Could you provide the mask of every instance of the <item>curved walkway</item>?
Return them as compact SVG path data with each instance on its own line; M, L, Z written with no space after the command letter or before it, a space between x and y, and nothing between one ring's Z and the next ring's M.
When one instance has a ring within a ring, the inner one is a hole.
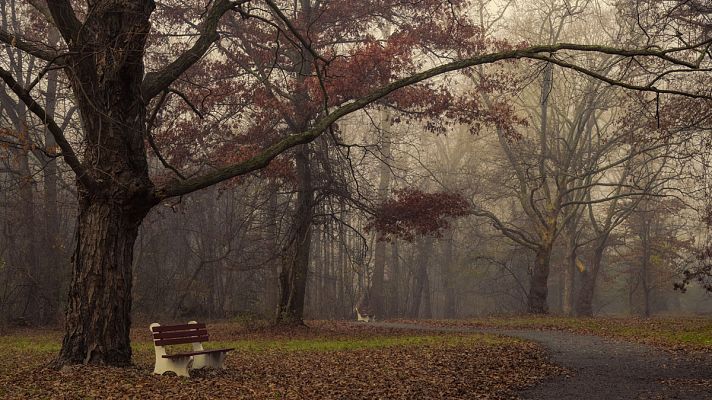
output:
M520 393L523 399L599 399L603 400L620 399L712 399L712 358L688 357L683 354L669 352L649 346L594 336L558 331L484 329L474 328L451 328L399 323L375 323L379 327L431 331L469 333L494 333L539 342L547 351L553 362L569 370L569 375L553 377Z

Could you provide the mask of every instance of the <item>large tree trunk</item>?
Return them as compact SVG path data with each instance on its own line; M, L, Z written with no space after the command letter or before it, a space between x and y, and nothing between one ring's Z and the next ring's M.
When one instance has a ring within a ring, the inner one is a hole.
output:
M338 280L336 288L337 298L337 305L338 315L342 318L349 318L352 312L351 307L347 307L348 302L347 295L347 258L345 255L345 247L347 244L347 239L344 224L339 223L337 227L338 242L336 259L336 263L338 270ZM339 200L339 217L341 221L345 221L346 216L345 209L345 202L343 198Z
M63 363L84 363L118 365L131 364L131 350L129 338L131 303L132 271L133 248L142 216L132 212L128 212L124 206L110 200L92 202L83 197L80 202L80 213L77 226L77 244L73 258L73 273L66 316L66 332L59 357Z
M132 171L126 167L126 163L117 162L115 167L100 167L116 180L110 180L106 185L92 191L79 189L79 213L76 228L76 247L74 251L72 272L65 324L65 335L57 364L87 363L123 366L131 362L131 350L129 338L131 303L133 249L141 222L155 202L150 196L152 189L147 173L144 153L144 164L131 165L137 169ZM104 132L107 137L116 136L118 132L110 130ZM112 173L113 168L120 170L125 174Z
M423 276L424 280L423 293L422 292L423 300L423 306L421 312L421 317L425 319L432 319L432 296L430 280L429 275L428 277L427 271Z
M530 289L528 297L528 312L532 314L544 314L548 313L547 295L548 293L548 278L549 274L552 243L545 243L536 250L535 262L530 279Z
M37 256L37 223L35 215L34 193L35 189L33 174L30 168L29 149L32 144L26 123L22 119L17 126L19 144L23 147L15 153L17 168L18 201L15 208L18 212L18 223L13 232L17 237L17 257L14 261L22 270L21 297L21 303L16 316L17 322L30 324L39 322L41 288L39 284L39 278L42 274Z
M374 251L374 266L372 284L369 297L370 303L370 312L380 317L384 314L384 281L386 257L386 242L377 234L377 240ZM391 128L390 113L386 111L381 112L380 124L382 140L381 152L386 162L391 159L391 141L390 132ZM391 178L391 170L385 162L380 165L378 194L381 201L385 200L387 196Z
M369 297L369 309L370 313L382 318L384 314L384 282L386 253L386 242L377 237L374 249L374 267Z
M581 316L593 316L593 311L592 304L595 292L596 281L600 270L604 251L606 246L607 238L597 242L598 244L594 250L593 256L590 267L584 271L581 276L581 286L579 290L576 302L576 315Z
M430 257L433 250L433 237L426 237L419 240L419 255L416 268L414 275L412 293L410 306L408 314L409 318L418 318L421 311L421 302L423 302L423 296L429 296L429 293L424 293L428 285L428 271L427 271L430 261ZM425 315L430 311L426 310Z
M639 286L642 293L640 296L642 303L639 311L642 316L648 318L651 314L651 296L652 286L650 281L651 275L652 240L651 242L652 233L651 231L653 223L650 211L650 202L646 199L639 205L638 209L641 214L641 218L637 227L641 247L640 252L639 268L638 272Z
M156 201L153 195L153 185L148 176L148 168L144 141L146 136L146 108L141 89L144 73L143 59L146 36L150 29L149 19L154 7L153 2L135 1L89 3L92 8L72 47L78 54L69 58L67 72L80 113L86 146L82 163L91 179L89 183L78 176L79 213L76 228L76 240L65 327L65 335L57 364L89 363L93 364L126 365L131 362L131 349L129 341L133 248L141 222Z
M265 242L271 250L279 248L279 220L277 214L278 201L277 184L276 182L269 183L266 222L269 226L266 232ZM279 264L278 260L270 260L266 272L266 280L265 294L266 300L264 306L267 315L273 316L277 309L279 302Z
M451 228L446 234L444 240L442 271L444 303L443 316L445 318L454 318L456 315L456 304L457 296L453 293L454 287L453 276L453 264L455 261L454 250L454 233Z
M60 261L65 254L61 249L59 228L60 222L58 210L58 176L59 170L55 159L47 159L44 171L44 218L45 222L44 239L45 250L42 255L44 272L42 282L45 294L45 305L41 319L42 324L57 323L59 315L60 289L69 269L63 269L69 265ZM56 107L58 76L58 70L48 72L47 96L46 113L53 118ZM45 132L44 145L46 153L52 154L56 153L56 142L54 138L49 132ZM53 28L49 36L58 35ZM58 41L51 39L52 44Z
M528 297L528 312L534 314L543 314L548 313L547 297L548 293L548 280L550 265L551 252L554 240L554 235L557 216L556 207L550 201L547 205L549 209L544 226L539 234L541 241L536 251L535 261L530 278L530 289ZM553 64L547 64L544 69L543 79L541 85L541 100L540 105L541 115L540 136L539 172L542 185L548 195L549 191L547 177L546 160L549 156L547 137L549 133L548 122L548 108L553 78ZM523 198L521 200L526 209L528 200ZM549 199L554 197L549 193Z
M324 259L321 252L324 248L324 243L321 232L312 236L312 242L310 256L311 274L308 274L309 278L307 285L310 289L306 296L306 303L309 305L304 307L310 309L313 316L319 319L324 319L322 315L323 293ZM315 210L316 214L321 210Z
M296 160L298 192L293 236L283 264L283 268L280 274L280 298L276 321L280 325L302 325L311 242L311 232L314 194L309 159L308 146L302 146L297 152L295 159Z
M388 316L393 317L399 317L401 313L401 309L400 305L401 299L400 292L401 294L401 272L397 239L394 239L391 245L391 256L389 264L390 265L389 282L389 294L388 301L389 305L388 310Z
M642 292L642 303L643 301L641 312L643 317L650 317L651 313L651 291L652 291L650 283L650 255L649 222L644 229L644 234L642 235L642 254L640 276Z
M566 315L572 315L574 310L575 284L575 276L577 257L577 251L575 234L571 233L568 241L567 252L563 273L562 313Z

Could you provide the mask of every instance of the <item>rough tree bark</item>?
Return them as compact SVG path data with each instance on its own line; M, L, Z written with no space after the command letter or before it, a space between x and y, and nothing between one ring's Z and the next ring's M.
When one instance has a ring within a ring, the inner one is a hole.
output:
M122 203L110 201L88 201L84 197L80 204L80 214L77 229L77 244L73 258L73 269L66 318L66 331L58 361L65 363L83 363L121 365L129 365L131 358L131 350L129 338L130 320L133 248L143 213L126 213Z

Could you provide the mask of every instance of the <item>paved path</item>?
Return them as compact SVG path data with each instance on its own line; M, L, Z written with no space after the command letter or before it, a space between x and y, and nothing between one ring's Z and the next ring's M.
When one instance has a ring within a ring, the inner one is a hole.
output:
M712 357L687 357L683 354L674 354L650 346L586 335L557 331L481 329L477 328L444 328L421 325L394 323L376 323L380 327L434 331L463 332L482 332L506 335L539 342L548 352L553 362L571 371L570 376L557 376L519 394L525 399L575 399L579 400L594 399L598 400L627 399L712 399ZM667 385L663 382L677 382Z

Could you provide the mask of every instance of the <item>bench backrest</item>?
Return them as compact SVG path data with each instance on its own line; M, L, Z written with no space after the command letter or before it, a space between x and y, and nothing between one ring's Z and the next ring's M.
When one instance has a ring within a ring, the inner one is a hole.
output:
M208 332L205 323L189 323L191 324L175 325L167 325L151 326L155 346L163 346L205 342L209 340Z

